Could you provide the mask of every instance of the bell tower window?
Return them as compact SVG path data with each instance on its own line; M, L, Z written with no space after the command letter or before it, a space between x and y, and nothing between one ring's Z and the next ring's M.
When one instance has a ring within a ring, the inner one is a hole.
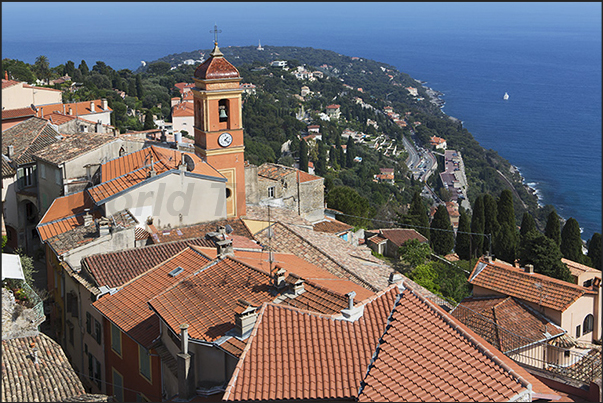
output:
M227 122L229 113L228 101L227 99L223 99L219 101L219 108L218 106L219 112L219 122Z

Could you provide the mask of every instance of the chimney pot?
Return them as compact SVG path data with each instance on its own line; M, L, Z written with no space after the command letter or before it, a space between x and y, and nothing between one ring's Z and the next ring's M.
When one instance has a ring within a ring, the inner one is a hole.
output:
M180 325L181 335L182 353L184 354L188 354L188 329L189 325L185 323Z
M533 274L534 272L534 268L532 264L527 264L525 267L525 272L530 273L528 274Z
M252 306L250 303L240 298L237 302L237 309L235 312L235 321L237 336L242 337L250 332L253 328L255 324L257 317L257 308Z
M400 282L403 278L401 274L397 272L392 272L389 277L388 282L390 285L396 283Z
M90 101L90 108L91 112L95 112L95 105L94 101Z
M105 112L108 108L108 102L106 98L102 98L101 100L102 104L102 108Z
M280 266L276 266L275 269L274 276L273 281L274 279L274 285L279 289L280 289L285 286L285 278L286 270Z
M73 115L72 109L70 106L68 111L69 115Z
M8 145L8 158L11 159L13 158L14 154L14 146L12 145Z
M345 295L349 296L348 297L348 309L351 310L353 309L354 303L354 298L356 295L357 294L353 291L352 291Z

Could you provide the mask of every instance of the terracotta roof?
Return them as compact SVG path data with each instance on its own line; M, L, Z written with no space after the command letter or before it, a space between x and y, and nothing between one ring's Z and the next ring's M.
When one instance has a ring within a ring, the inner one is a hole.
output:
M2 79L2 89L3 89L22 83L19 81Z
M184 240L194 238L205 237L208 232L213 232L217 231L218 227L229 225L233 232L229 235L237 235L251 239L254 237L241 219L237 217L233 217L220 220L187 226L158 231L151 235L154 243L161 243Z
M540 341L547 340L565 333L563 329L557 326L538 312L524 305L512 297L466 297L450 314L477 333L491 344L503 352L507 352Z
M280 222L304 226L308 228L312 228L312 223L289 210L284 208L274 207L260 206L246 205L246 214L243 219L268 222L270 217L270 222Z
M380 401L463 401L508 400L527 390L527 382L519 376L528 373L517 366L511 371L500 363L504 356L494 359L487 351L487 345L482 345L465 332L445 313L407 289L401 293L395 284L363 303L364 309L362 316L354 322L338 320L342 315L319 315L293 308L267 303L262 306L253 331L225 392L223 399L229 401L249 400L338 399L352 399Z
M210 262L209 258L188 247L187 248L127 283L113 295L105 295L93 303L94 307L104 316L118 327L131 338L146 348L150 348L153 342L159 335L159 318L148 308L147 301L161 292L185 278ZM179 267L182 267L184 271L174 277L168 274Z
M73 396L85 394L86 391L71 365L65 354L59 345L43 333L35 336L2 340L2 384L1 401L40 402L63 401ZM37 350L38 363L34 363L32 343Z
M71 103L60 103L36 106L38 110L37 115L40 119L43 115L45 117L50 114L55 112L60 113L69 114L70 107L72 111L71 116L81 116L107 112L112 112L111 108L107 106L107 110L102 110L102 102L101 98L96 100ZM90 103L94 102L94 113L90 108Z
M375 235L367 239L367 243L369 242L378 245L384 242L387 242L387 239L379 235Z
M62 141L52 144L35 153L34 157L38 158L56 165L69 161L81 155L94 150L109 142L116 141L118 138L107 134L98 134L86 133L70 136Z
M3 109L2 112L2 120L9 119L21 118L26 117L31 117L35 116L35 112L31 107L27 107L25 108L9 109L7 110Z
M49 145L59 141L59 133L52 128L46 120L33 117L9 128L2 132L2 153L8 155L8 145L12 145L14 154L13 158L11 158L12 163L17 166L24 164L33 163L32 155L38 151Z
M266 228L254 235L266 247L271 246L275 251L292 253L315 265L323 268L339 277L348 279L360 285L373 291L381 290L387 287L389 275L393 271L387 264L373 256L369 248L365 247L356 247L336 236L311 230L298 226L277 222L271 226L273 235L269 243Z
M210 342L215 342L235 327L235 311L239 299L244 299L254 306L259 306L264 302L271 302L288 293L277 293L269 273L239 261L240 259L227 257L188 277L182 278L180 282L147 302L159 316L177 335L180 331L178 326L182 323L189 323L189 336L194 339ZM279 304L301 307L313 311L325 313L336 313L347 306L347 297L341 294L332 292L309 281L305 281L304 286L305 292L293 298L284 298Z
M170 170L177 170L181 162L181 154L187 155L193 163L193 169L189 172L211 178L220 181L225 181L225 177L195 154L182 152L157 146L150 146L107 162L101 166L101 183L87 190L94 201L98 203L145 180L149 179L148 173L150 169L151 159L146 157L153 156L153 167L157 175L161 174Z
M340 108L340 105L336 104L333 104L329 105L325 108L328 109L335 109Z
M68 231L84 224L85 209L89 209L94 218L101 218L100 212L93 210L95 206L93 201L85 190L73 194L56 198L46 212L38 224L37 228L42 242L51 237Z
M240 75L237 69L223 57L216 45L209 58L197 67L193 76L198 79L227 79L240 78Z
M181 83L176 83L174 86L180 90L181 94L183 93L185 88L194 88L195 86L195 84L194 83L190 83L180 82Z
M406 242L412 239L416 239L423 243L429 241L424 236L413 229L405 229L395 228L393 229L380 229L379 231L381 236L389 240L398 246L402 246Z
M2 178L13 177L16 173L16 171L10 163L7 157L3 154L2 155Z
M76 119L76 117L56 112L52 113L44 116L44 119L49 121L54 124L58 125L62 125L68 122Z
M302 183L314 180L322 179L322 177L310 174L304 171L294 168L283 165L272 163L263 163L258 169L258 175L268 179L276 180L280 180L293 173L299 173L298 179L300 184Z
M596 292L581 286L536 273L530 274L521 269L500 261L489 263L484 259L479 259L468 280L473 286L477 286L505 295L512 296L525 301L563 312L580 297L586 294L595 294Z
M65 220L74 223L74 227L43 240L59 255L98 239L99 235L99 231L97 227L96 222L88 226L83 225L83 216L79 216L82 224L79 224L77 219ZM111 222L116 224L114 231L134 227L137 223L135 218L127 209L108 217Z
M82 259L82 266L91 276L100 287L104 285L110 288L118 288L140 275L192 245L207 246L215 246L214 242L200 238L185 241L171 242L158 245L152 245L124 250L118 252L104 253L90 255Z
M187 102L183 102L176 105L172 108L172 117L187 117L194 116L194 107L193 103Z
M592 267L581 264L565 258L560 259L569 269L572 275L578 277L586 272L590 272L595 273L595 277L601 278L601 270L596 269Z
M334 219L329 218L325 218L325 220L318 222L313 224L314 230L318 232L323 232L335 234L348 231L354 228L353 226Z

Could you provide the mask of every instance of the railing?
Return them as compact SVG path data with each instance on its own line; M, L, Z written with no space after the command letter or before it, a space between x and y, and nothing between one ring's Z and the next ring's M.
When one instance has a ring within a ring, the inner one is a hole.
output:
M30 301L33 306L31 309L34 313L34 320L38 327L45 319L44 309L42 300L34 290L23 280L21 288L26 291L25 292L29 301Z
M578 350L551 345L547 340L534 340L521 336L501 327L488 318L468 308L458 305L451 314L499 350L519 364L548 372L555 375L568 378L588 384L602 374L601 365L601 346L584 346Z

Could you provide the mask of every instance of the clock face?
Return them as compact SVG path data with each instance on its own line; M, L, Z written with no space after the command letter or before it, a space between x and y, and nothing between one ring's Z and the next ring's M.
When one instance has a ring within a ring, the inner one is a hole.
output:
M222 133L218 138L218 144L223 147L227 147L231 144L233 139L231 134L229 133Z

